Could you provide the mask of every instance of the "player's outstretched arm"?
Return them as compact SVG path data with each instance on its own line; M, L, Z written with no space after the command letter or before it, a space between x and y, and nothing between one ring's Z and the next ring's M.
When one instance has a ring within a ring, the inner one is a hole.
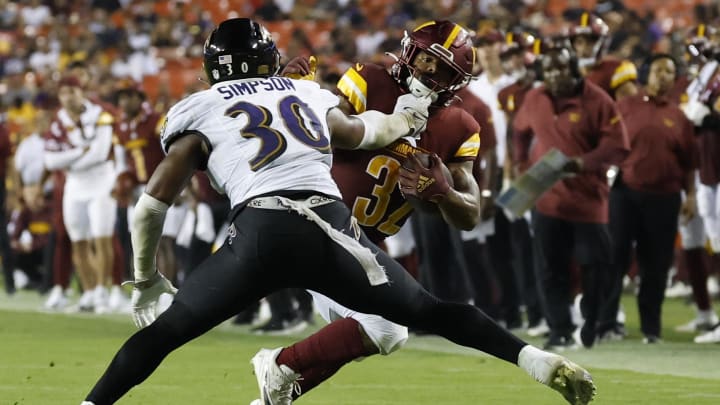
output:
M390 114L385 114L378 111L369 110L357 115L346 115L338 108L332 109L328 114L327 120L331 133L333 146L343 149L375 149L386 146L401 137L415 134L424 130L428 116L428 108L431 101L429 97L419 98L409 93L398 98L394 112Z
M180 138L169 146L168 154L155 170L149 181L145 191L136 204L131 237L134 256L134 287L131 299L133 306L133 316L137 327L144 327L153 322L156 316L156 303L160 295L164 293L174 294L176 291L172 284L157 271L155 259L166 213L169 207L189 182L195 171L204 166L207 158L207 151L201 138L197 136L187 135Z

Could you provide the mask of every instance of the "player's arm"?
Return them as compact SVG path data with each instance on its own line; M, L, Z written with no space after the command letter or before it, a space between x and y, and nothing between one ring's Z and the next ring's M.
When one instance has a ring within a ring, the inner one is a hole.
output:
M145 191L138 201L134 209L132 241L136 287L143 287L142 282L152 280L157 273L155 259L165 217L167 210L180 193L189 183L196 170L204 168L208 155L205 143L199 136L186 135L180 137L170 145L167 155L161 162L153 173L149 180Z
M327 120L329 128L332 134L331 138L333 146L343 149L364 149L371 150L386 146L401 137L417 133L424 129L428 115L427 109L431 101L430 98L418 98L411 94L398 97L394 112L390 114L385 114L378 111L369 110L357 115L347 115L338 108L331 109L328 113Z
M449 163L447 166L451 173L454 184L443 198L438 203L438 207L445 221L457 228L464 230L471 230L476 226L480 219L480 195L479 188L472 174L473 165L473 161L464 161L466 162Z

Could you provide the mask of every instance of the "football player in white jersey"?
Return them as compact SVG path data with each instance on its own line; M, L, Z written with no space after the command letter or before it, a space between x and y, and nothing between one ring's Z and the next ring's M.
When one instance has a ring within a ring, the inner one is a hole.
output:
M572 404L586 404L594 394L593 380L586 371L562 357L532 347L496 325L474 306L442 302L425 291L403 268L367 239L346 207L330 174L331 148L368 149L383 147L400 137L423 131L430 99L401 95L392 114L369 111L348 117L337 108L339 99L313 82L276 77L280 56L268 31L262 25L243 17L224 21L210 35L204 48L204 68L212 87L183 99L169 111L161 142L167 155L153 174L135 209L133 241L135 278L132 297L135 321L141 329L124 344L82 405L105 405L114 403L130 389L145 380L171 351L199 336L266 295L281 288L295 287L315 290L352 309L380 315L392 321L441 335L456 343L482 350L491 346L514 352L516 363L537 380L556 389ZM233 207L228 237L223 246L188 276L179 292L155 269L155 255L166 210L196 170L206 170L214 185L227 194ZM276 352L269 351L257 376L259 385L280 384L284 388L270 397L262 395L263 404L291 404L290 390L300 375L275 363ZM178 292L169 309L155 319L155 307L160 294Z

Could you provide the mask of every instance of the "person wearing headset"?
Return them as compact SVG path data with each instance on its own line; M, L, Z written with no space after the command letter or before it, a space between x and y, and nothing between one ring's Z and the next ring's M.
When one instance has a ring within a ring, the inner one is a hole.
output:
M533 210L532 226L534 231L538 281L545 292L546 310L550 332L545 348L559 350L577 345L570 313L571 296L569 271L571 259L575 258L582 271L583 299L581 305L586 321L579 337L585 347L591 347L595 339L595 324L600 306L604 273L608 267L611 247L608 229L608 205L609 189L605 176L607 166L620 163L628 153L628 142L625 126L613 100L599 87L582 77L569 41L546 42L541 57L542 85L528 92L513 122L513 143L517 168L520 172L537 161L552 148L558 149L570 158L563 169L568 175L539 198Z

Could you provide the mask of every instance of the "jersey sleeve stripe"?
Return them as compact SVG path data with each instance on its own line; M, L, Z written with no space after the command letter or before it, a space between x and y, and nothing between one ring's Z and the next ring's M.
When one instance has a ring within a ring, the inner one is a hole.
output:
M353 106L357 114L364 112L366 109L367 102L366 98L367 90L367 82L354 68L349 68L339 81L337 87L340 91L349 101Z
M615 71L612 77L611 82L611 88L614 89L624 83L628 81L637 79L637 70L634 64L628 61L623 61L618 67Z
M479 133L474 133L465 141L455 153L454 157L475 157L478 155L480 147L480 137Z

